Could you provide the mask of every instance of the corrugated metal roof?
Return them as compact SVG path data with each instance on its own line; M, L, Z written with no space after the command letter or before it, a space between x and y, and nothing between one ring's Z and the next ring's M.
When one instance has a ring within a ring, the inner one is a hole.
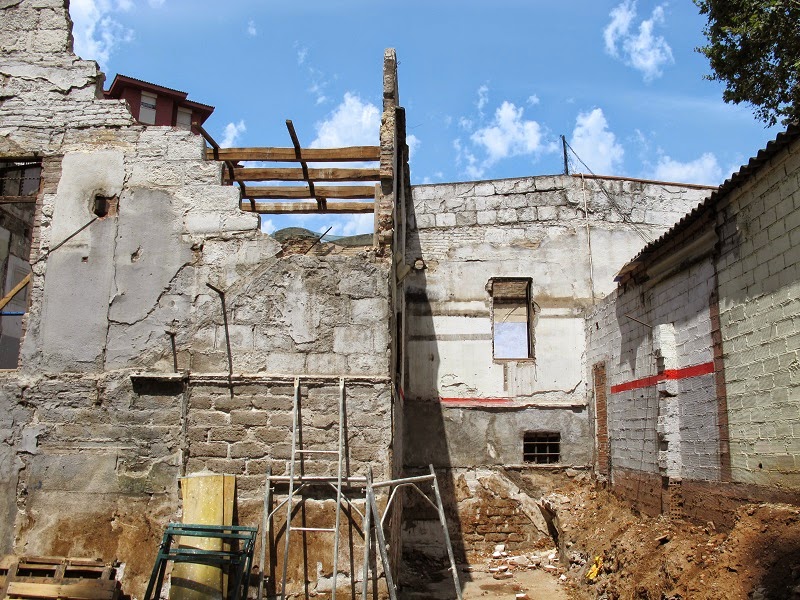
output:
M653 242L648 243L635 257L626 263L615 278L619 282L622 276L635 270L637 264L642 264L655 250L689 226L707 209L713 206L730 193L748 181L750 177L775 155L800 137L800 124L791 124L785 131L780 133L735 173L710 194L710 196L677 222L674 226Z

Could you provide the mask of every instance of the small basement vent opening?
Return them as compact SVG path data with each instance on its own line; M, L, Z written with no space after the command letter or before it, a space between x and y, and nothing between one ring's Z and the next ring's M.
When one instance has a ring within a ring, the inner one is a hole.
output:
M537 464L551 464L560 462L560 432L525 432L523 439L523 462Z

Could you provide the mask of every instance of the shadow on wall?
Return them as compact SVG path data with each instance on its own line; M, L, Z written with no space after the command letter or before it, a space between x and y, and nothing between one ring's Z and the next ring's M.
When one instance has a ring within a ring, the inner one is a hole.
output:
M457 492L446 435L442 406L438 397L415 397L410 394L405 399L405 411L414 417L404 419L403 444L404 451L403 465L406 476L427 474L431 465L435 467L456 565L467 564L464 535L459 517ZM417 494L405 492L402 532L402 555L401 585L414 590L436 584L439 590L451 589L449 566L445 540L436 510ZM431 305L425 293L424 271L417 276L418 290L406 296L407 331L434 331ZM415 381L413 388L421 390L436 390L440 359L436 344L427 344L426 368L418 372L410 372L406 364L407 379ZM419 248L419 242L416 238L416 230L412 229L408 243L410 249ZM469 573L458 571L461 586L470 579ZM408 348L408 338L403 341Z

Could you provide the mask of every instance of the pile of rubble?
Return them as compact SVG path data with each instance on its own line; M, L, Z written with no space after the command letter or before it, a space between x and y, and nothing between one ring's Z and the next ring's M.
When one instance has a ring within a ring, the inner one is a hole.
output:
M567 569L560 563L558 552L555 548L552 548L512 555L507 552L503 544L495 546L493 553L487 558L485 569L480 569L491 575L493 579L500 580L512 579L516 572L522 571L541 570L559 578L563 582L567 580L566 573ZM523 600L529 597L526 593L521 593L516 595L517 600ZM469 567L470 570L475 570L475 567Z

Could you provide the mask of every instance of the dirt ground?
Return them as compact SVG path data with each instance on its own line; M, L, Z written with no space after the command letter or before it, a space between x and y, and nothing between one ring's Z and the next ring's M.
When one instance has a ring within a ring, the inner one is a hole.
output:
M637 514L585 474L565 479L542 499L555 514L558 536L557 549L520 552L508 549L501 555L472 556L470 566L462 566L465 576L464 599L489 598L551 600L800 600L800 507L780 504L755 504L742 506L737 511L733 528L728 531L718 530L713 523L699 524L663 516L655 518ZM456 598L449 571L441 570L432 589L403 596L409 598ZM540 481L532 481L530 490L541 490Z

